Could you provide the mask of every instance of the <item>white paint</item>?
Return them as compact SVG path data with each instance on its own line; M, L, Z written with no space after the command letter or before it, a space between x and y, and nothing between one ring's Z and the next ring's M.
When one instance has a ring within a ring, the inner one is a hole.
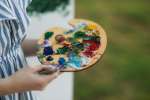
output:
M55 26L63 26L68 27L66 22L74 17L74 0L70 0L71 2L71 3L67 9L70 11L69 15L65 16L65 17L57 12L49 13L43 15L37 16L35 16L35 15L31 17L31 22L28 33L29 33L28 37L26 38L37 39L40 37L41 33L45 32L48 28ZM38 99L39 100L73 100L73 73L65 73L61 75L59 77L47 86L47 88L43 91L42 92L38 91L38 93L36 90L35 94L37 95ZM31 58L27 58L29 64L33 66L36 65L40 64L37 58L35 57L29 57Z

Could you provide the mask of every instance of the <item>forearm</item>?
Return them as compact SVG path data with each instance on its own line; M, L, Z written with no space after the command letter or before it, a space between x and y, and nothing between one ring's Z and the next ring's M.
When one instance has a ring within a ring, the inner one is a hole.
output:
M21 69L14 74L7 78L1 79L0 80L0 96L4 95L8 95L13 93L17 93L29 91L34 90L43 90L48 84L50 82L53 80L60 74L58 70L57 69L55 70L51 70L48 65L38 65L40 66L28 67ZM50 72L54 72L50 74L46 74L42 73L40 75L39 72L41 72L45 70L45 71L49 69L50 70L52 71Z
M38 47L37 40L35 39L33 40L27 39L23 41L22 46L23 50L25 54L25 56L32 56L36 55L36 53L38 49Z
M12 88L13 84L12 86L13 83L8 79L0 79L0 96L5 95L7 95L13 93L14 91Z

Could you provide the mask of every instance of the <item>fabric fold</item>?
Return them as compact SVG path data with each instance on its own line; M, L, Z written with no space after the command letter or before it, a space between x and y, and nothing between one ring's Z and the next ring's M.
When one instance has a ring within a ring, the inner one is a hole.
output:
M17 19L15 15L10 7L10 6L7 0L0 0L0 21L5 20L16 20Z

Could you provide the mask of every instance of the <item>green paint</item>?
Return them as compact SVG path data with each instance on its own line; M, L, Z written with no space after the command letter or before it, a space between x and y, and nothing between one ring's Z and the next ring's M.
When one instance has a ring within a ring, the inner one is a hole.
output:
M53 11L57 10L57 8L61 7L61 8L63 12L69 3L69 0L42 0L44 1L38 0L33 0L31 4L28 8L27 11L31 13L34 12L39 13L43 13L51 11Z
M47 39L51 38L54 33L52 32L46 32L45 35L45 39Z
M53 58L50 56L49 56L45 59L48 61L53 61L55 59Z
M64 46L65 47L59 48L57 50L57 54L66 54L64 53L68 52L69 48Z
M75 31L74 38L84 38L86 33L87 32L78 31L76 33Z

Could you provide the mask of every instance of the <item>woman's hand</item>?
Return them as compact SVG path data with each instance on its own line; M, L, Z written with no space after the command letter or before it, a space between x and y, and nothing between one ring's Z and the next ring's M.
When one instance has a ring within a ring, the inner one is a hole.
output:
M48 84L49 83L56 78L59 74L59 72L57 71L52 74L48 75L49 74L40 74L38 73L48 68L47 66L40 65L40 66L24 68L20 70L13 75L3 80L0 80L0 81L5 84L2 84L2 86L0 82L0 87L2 87L0 90L0 95L3 94L7 94L17 92L21 92L33 90L43 90ZM2 90L2 88L4 88L7 93L4 93Z

